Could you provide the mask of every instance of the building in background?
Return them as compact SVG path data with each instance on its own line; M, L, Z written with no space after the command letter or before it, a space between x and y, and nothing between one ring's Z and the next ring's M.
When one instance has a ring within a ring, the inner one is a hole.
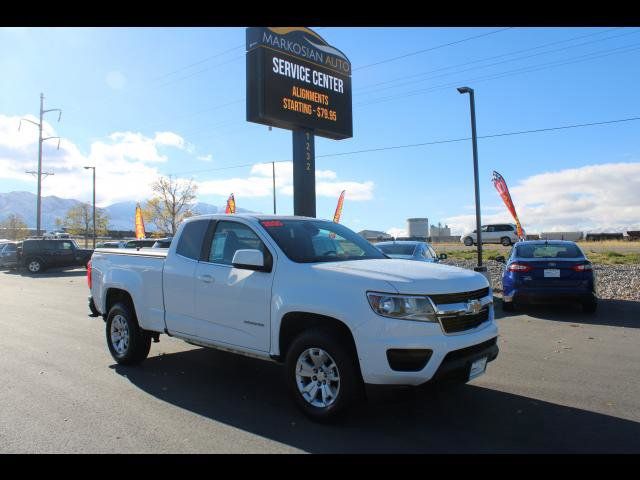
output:
M408 218L407 221L407 231L408 237L415 238L421 238L426 239L429 235L429 229L428 218Z
M395 238L386 232L370 230L363 230L357 233L368 241L374 243L380 241L385 241L392 240Z
M441 223L438 223L438 226L431 225L430 228L430 236L434 238L439 237L450 237L451 233L450 229L447 224L443 227L442 228Z

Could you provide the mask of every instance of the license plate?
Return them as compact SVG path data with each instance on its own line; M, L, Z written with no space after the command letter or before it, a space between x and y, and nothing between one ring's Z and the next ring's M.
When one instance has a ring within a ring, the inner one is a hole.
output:
M483 357L483 358L476 360L471 365L469 376L469 380L470 380L484 373L486 369L487 357Z
M558 269L545 269L544 272L544 277L549 278L559 278L560 276L560 270Z

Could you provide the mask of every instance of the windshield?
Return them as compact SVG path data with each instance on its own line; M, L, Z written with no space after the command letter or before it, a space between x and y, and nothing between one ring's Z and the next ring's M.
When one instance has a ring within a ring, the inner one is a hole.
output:
M377 247L384 253L388 255L402 255L409 256L413 255L416 246L413 244L391 244L387 245L378 245Z
M291 260L300 263L307 263L370 259L382 259L387 257L362 237L344 226L333 222L318 220L278 220L274 219L259 222L265 229L287 256Z
M518 245L516 247L516 256L520 258L583 258L584 256L580 249L575 244L556 244L550 243L548 244L540 244Z

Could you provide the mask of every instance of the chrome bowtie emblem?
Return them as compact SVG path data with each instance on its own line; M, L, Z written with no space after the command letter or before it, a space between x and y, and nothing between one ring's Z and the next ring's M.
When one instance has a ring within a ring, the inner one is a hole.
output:
M467 304L467 309L466 309L468 314L477 314L481 311L482 307L481 302L478 300L470 300Z
M552 267L556 266L556 263L552 262L550 262L549 261L548 266Z

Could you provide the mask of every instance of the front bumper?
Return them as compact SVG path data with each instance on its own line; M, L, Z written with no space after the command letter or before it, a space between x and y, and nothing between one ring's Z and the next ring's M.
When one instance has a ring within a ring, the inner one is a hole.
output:
M473 360L486 356L489 362L497 357L498 352L495 340L499 334L494 318L494 307L489 305L489 319L475 328L454 334L445 334L440 324L384 318L374 314L370 319L354 331L360 365L364 383L372 385L418 386L437 377L441 378L454 371L459 373L470 365ZM388 350L432 350L424 368L414 371L400 371L391 369ZM475 352L479 345L488 345L484 342L493 342L495 347L485 351Z

